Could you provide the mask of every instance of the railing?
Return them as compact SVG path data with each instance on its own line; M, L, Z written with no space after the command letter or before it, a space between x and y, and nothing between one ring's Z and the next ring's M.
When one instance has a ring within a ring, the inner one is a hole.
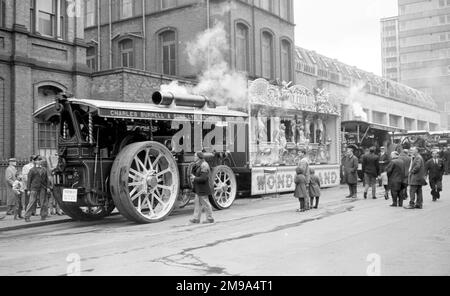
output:
M6 203L7 198L6 191L7 186L5 176L6 169L7 169L9 165L8 160L0 159L0 205L5 205ZM17 170L20 172L23 166L29 162L26 160L18 160L17 165Z

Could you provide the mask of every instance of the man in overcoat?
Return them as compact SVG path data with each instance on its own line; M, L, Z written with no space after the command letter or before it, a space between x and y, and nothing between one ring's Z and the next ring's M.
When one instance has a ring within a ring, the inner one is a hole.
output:
M368 154L363 155L362 160L362 171L364 175L364 181L365 185L364 198L367 199L367 195L370 187L372 188L372 198L376 200L376 179L380 174L379 157L375 153L376 150L375 147L371 147Z
M445 169L444 166L444 162L440 159L437 151L433 151L431 159L427 161L425 168L426 174L429 178L429 184L431 188L431 194L433 198L433 201L437 201L440 197L440 193L442 190L442 181Z
M346 184L347 184L349 188L350 194L347 198L357 198L357 194L358 174L357 176L358 164L359 164L358 159L353 153L353 149L349 148L348 148L345 156L342 161L342 163L344 174L344 180Z
M408 209L422 209L423 205L423 197L422 186L426 185L425 176L426 172L425 171L425 164L423 159L419 152L418 147L413 147L411 150L413 157L410 168L409 173L410 195L410 204Z
M396 207L398 206L403 207L403 199L401 195L401 192L403 188L404 176L405 171L404 170L404 163L401 159L400 161L398 152L395 151L391 153L391 159L392 159L386 168L386 172L388 177L388 181L392 196L393 202L392 207Z
M189 221L194 224L199 224L201 221L201 217L203 209L204 209L206 213L207 219L204 223L214 223L212 207L209 201L209 195L211 195L211 188L209 183L211 171L209 164L206 162L205 157L203 152L197 152L195 155L195 163L191 177L191 181L194 187L194 192L196 196L194 203L194 213L193 218Z
M13 191L13 187L14 183L17 179L17 168L16 170L17 161L15 158L11 158L10 160L9 158L9 165L5 172L6 189L7 203L7 215L14 215L18 209L16 209L17 204L18 200L18 195Z

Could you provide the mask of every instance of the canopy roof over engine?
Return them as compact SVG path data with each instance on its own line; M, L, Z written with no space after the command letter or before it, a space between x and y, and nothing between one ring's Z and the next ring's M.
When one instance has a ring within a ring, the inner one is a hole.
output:
M78 105L87 111L97 113L98 116L105 118L127 119L140 120L166 120L189 119L194 120L195 115L226 117L248 117L247 113L231 110L226 107L208 108L181 107L165 106L157 106L152 104L99 100L92 100L71 98L66 100L73 105ZM56 108L56 101L39 109L32 115L37 122L48 122L53 117L60 115Z

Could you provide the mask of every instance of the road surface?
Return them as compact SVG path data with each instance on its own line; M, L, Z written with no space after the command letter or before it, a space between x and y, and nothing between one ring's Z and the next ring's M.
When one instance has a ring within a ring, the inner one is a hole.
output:
M214 213L217 223L210 225L190 225L188 222L193 206L175 212L167 221L150 225L136 225L117 215L97 223L72 222L0 233L0 275L105 275L167 275L190 276L242 275L246 276L289 275L450 275L450 177L445 177L444 186L447 190L440 201L432 204L428 186L425 190L424 210L409 210L389 207L390 202L383 199L351 200L344 198L347 192L345 187L324 190L320 209L302 213L296 213L297 201L290 196L238 200L230 210Z

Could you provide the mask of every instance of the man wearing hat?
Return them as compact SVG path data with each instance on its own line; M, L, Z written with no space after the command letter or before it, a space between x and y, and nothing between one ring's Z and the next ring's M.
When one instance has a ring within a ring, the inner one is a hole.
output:
M14 184L17 179L17 168L16 170L17 161L15 158L11 158L10 160L9 158L9 165L5 172L5 178L7 186L6 185L7 203L7 215L10 215L17 214L18 209L16 209L17 201L18 203L18 198L17 194L13 191L13 186Z
M28 175L30 171L34 166L35 168L35 163L34 159L36 158L36 155L31 155L30 158L30 162L23 167L22 170L22 177L24 184L27 184L28 180ZM26 210L26 208L29 202L29 195L27 194L25 194L23 209ZM34 216L34 213L33 214Z
M194 187L194 193L196 194L195 203L194 215L190 222L194 224L199 224L200 222L203 209L205 209L207 217L206 223L214 223L212 207L209 201L209 195L211 195L211 190L209 182L210 168L209 164L205 161L205 157L203 152L197 152L194 159L195 163L192 173L191 178L191 182Z
M387 174L389 181L389 188L390 186L393 202L391 207L403 207L403 197L401 193L403 189L405 169L404 168L404 163L399 157L399 153L394 150L391 154L391 160L386 169Z
M30 222L30 218L33 211L35 211L37 200L39 199L41 207L41 220L45 220L48 215L48 208L47 189L49 180L47 170L41 166L43 160L40 156L36 156L34 159L36 166L30 170L28 176L27 185L27 189L30 193L30 199L26 209L25 220L26 222Z

